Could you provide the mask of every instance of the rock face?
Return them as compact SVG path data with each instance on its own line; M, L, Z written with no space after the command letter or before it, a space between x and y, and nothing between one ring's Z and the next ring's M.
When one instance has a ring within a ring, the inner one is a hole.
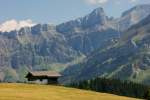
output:
M7 71L13 70L12 77L15 73L15 78L19 72L16 72L23 68L31 70L45 70L50 68L51 64L56 63L64 63L64 64L73 60L80 55L80 54L75 51L69 46L68 46L67 42L62 34L56 32L55 26L51 26L44 24L46 25L40 25L40 24L30 28L23 28L20 30L7 33L1 33L0 36L0 69L3 69L1 70L5 71L7 67ZM9 80L6 76L5 80L7 81ZM7 75L8 73L5 72Z
M64 34L68 41L69 45L73 47L73 49L74 49L81 52L85 54L87 54L93 51L94 50L99 48L103 46L107 43L110 42L111 39L119 37L118 36L118 31L117 31L111 27L112 25L110 23L111 21L106 15L102 8L98 8L93 11L93 12L89 14L84 17L82 17L78 19L61 24L57 26L57 31L63 34Z
M3 39L0 40L4 42L0 42L7 47L3 47L2 49L4 49L4 48L8 50L8 53L10 48L13 52L13 50L16 52L10 55L18 60L14 61L16 59L12 59L12 62L12 63L20 60L22 62L24 58L23 55L21 55L22 54L26 53L24 52L28 53L24 55L24 56L26 56L30 59L32 59L33 56L38 56L47 57L47 60L53 62L65 62L70 61L78 54L70 48L67 44L67 42L60 33L56 32L53 26L44 25L40 25L40 24L30 28L23 28L19 31L15 31L7 34L8 33L3 33L1 36ZM23 59L16 57L16 55L21 56L23 57ZM2 40L6 39L6 43ZM8 43L10 42L11 44ZM29 52L29 55L27 55L28 54ZM27 62L29 63L28 60ZM27 56L31 56L29 57ZM26 58L25 60L27 60ZM11 36L12 35L14 36ZM8 44L10 45L7 45Z

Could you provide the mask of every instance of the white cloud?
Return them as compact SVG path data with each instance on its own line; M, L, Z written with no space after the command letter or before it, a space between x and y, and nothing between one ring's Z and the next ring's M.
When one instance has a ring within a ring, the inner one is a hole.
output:
M137 2L137 0L130 0L130 2Z
M94 4L92 5L99 4L104 4L108 2L110 0L84 0L90 4Z
M110 1L115 2L117 4L122 2L123 1L125 0L83 0L90 4L94 5L101 4L105 4L109 2ZM127 0L131 3L134 3L138 1L139 0Z
M28 20L17 21L12 19L12 20L7 21L1 24L0 25L0 31L3 32L9 32L14 30L18 30L22 28L23 27L31 27L35 25L36 24L31 21L33 20L27 19Z

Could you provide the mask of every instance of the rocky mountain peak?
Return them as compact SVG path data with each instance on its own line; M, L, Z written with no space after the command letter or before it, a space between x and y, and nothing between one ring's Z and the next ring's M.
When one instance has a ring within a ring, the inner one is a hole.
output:
M104 8L98 7L100 8L97 8L87 15L83 17L81 17L77 19L69 21L70 22L63 23L57 26L57 30L60 32L65 33L71 32L77 30L82 30L92 28L103 25L107 22L107 17L103 9Z
M99 7L99 8L94 9L91 14L96 15L94 16L105 15L105 13L103 9L104 8Z
M138 5L132 8L131 9L124 12L119 20L121 20L119 22L120 26L120 30L124 30L122 31L126 30L133 25L136 24L148 16L150 14L149 10L150 12L150 5L146 4L142 4L144 5Z
M92 26L98 24L105 24L107 20L107 17L103 9L104 8L98 7L100 8L97 8L94 10L88 15L84 17L83 16L83 21L87 20L86 21L86 22L83 23L90 24Z
M142 5L138 5L126 11L122 14L122 18L123 17L130 14L134 13L135 11L139 13L140 13L144 12L142 13L147 12L148 13L150 9L150 5L148 4L144 4Z

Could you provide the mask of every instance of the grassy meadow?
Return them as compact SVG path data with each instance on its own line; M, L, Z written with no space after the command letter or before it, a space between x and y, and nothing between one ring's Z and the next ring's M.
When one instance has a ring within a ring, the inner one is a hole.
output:
M111 94L100 93L89 91L82 90L78 89L64 87L60 86L43 85L25 84L24 84L5 83L1 83L0 86L0 100L136 100L138 99L113 95Z

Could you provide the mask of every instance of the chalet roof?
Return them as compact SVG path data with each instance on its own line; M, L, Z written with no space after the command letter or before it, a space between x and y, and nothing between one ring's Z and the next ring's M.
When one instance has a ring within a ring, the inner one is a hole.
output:
M41 76L54 77L60 77L62 75L57 72L51 71L30 71L28 72L34 76Z

